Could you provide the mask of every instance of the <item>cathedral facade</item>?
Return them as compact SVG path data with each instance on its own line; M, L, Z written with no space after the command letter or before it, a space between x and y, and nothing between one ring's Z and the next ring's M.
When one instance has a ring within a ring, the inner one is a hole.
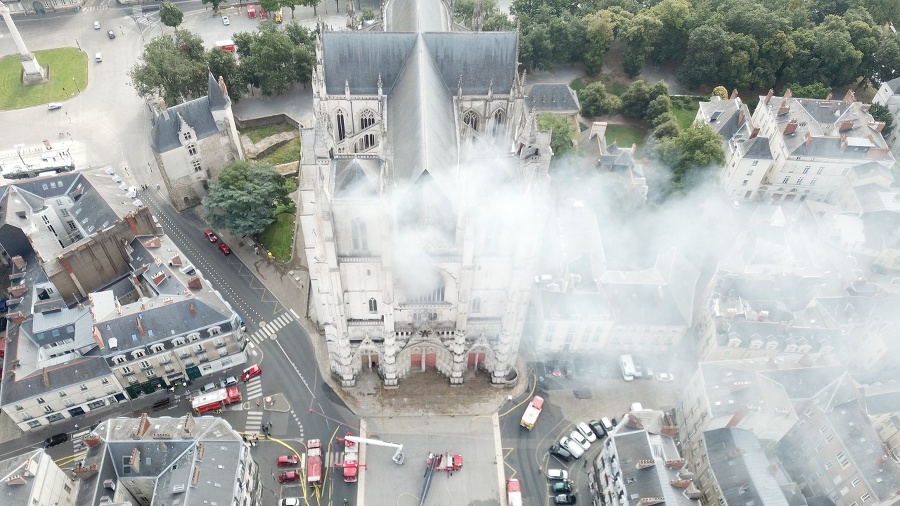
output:
M367 31L323 32L318 40L313 82L315 125L301 130L302 145L299 218L306 248L312 295L329 354L331 373L349 388L364 371L377 373L388 388L414 373L431 367L458 385L478 370L489 375L494 384L512 383L535 271L551 155L549 132L540 132L525 107L525 75L518 70L518 38L515 32L469 32L454 25L444 0L388 0L379 22Z

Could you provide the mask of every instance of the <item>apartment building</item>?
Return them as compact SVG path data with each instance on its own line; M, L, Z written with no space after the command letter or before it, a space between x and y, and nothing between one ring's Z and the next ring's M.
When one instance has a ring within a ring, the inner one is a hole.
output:
M145 414L138 418L115 418L103 422L84 439L87 449L84 457L74 463L72 471L78 485L77 506L97 506L113 504L148 506L208 504L243 506L257 506L261 504L262 488L258 467L241 435L224 420L216 417L194 417L190 414L179 418L150 418Z
M805 483L804 494L809 497L825 496L838 506L886 505L896 503L900 497L900 467L885 451L882 441L868 419L861 403L854 382L846 375L833 387L797 405L799 421L778 445L778 452L786 467L798 483Z
M43 449L27 451L20 455L0 460L0 483L2 487L2 502L7 505L48 506L81 506L77 499L77 481L59 467Z
M669 506L686 506L699 503L700 493L693 481L693 475L685 466L685 462L680 456L671 432L664 424L665 415L661 411L645 410L640 412L626 414L621 423L614 428L602 444L601 451L592 463L589 481L593 504L608 506L647 506L665 504Z
M706 431L702 435L700 459L695 470L695 480L702 494L702 504L725 506L745 506L750 503L756 506L800 506L807 503L796 483L792 482L778 463L767 456L753 432L742 429L725 427Z
M726 155L726 164L719 176L719 183L731 198L742 199L758 198L774 202L802 201L808 198L821 201L835 201L852 186L873 183L889 186L893 181L891 170L895 159L881 133L884 124L874 120L868 112L868 105L858 102L851 89L842 100L795 98L788 89L782 97L777 97L771 92L762 97L752 116L736 95L727 101L715 98L700 107L697 120L708 124L723 136Z
M131 398L179 383L189 381L244 364L247 360L245 351L246 343L240 319L218 292L212 289L167 236L140 236L131 241L128 251L132 275L120 285L90 295L90 309L93 322L93 338L101 350L107 364Z

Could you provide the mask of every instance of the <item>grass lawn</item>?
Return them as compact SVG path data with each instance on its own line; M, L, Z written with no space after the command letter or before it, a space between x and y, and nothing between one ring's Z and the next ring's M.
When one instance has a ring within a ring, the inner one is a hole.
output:
M282 122L268 125L244 128L239 130L241 134L245 134L255 143L259 142L267 137L281 133L296 130L293 126L287 123Z
M632 146L632 144L637 144L639 153L643 145L646 132L641 128L629 125L615 124L609 124L606 129L605 138L608 146L615 142L622 148L627 148Z
M49 81L34 85L22 85L20 79L22 68L18 53L0 57L0 110L18 109L65 100L85 89L88 83L87 54L75 48L59 48L34 52L39 64L45 68L49 66Z
M301 148L300 138L296 137L282 146L276 149L260 160L270 163L273 166L285 163L298 162L300 158Z
M275 221L260 234L258 238L263 247L272 253L277 261L290 261L295 219L295 215L291 213L284 213L277 216Z
M692 124L697 114L697 108L692 109L688 109L677 107L673 108L673 112L677 119L679 126L682 130L689 128Z

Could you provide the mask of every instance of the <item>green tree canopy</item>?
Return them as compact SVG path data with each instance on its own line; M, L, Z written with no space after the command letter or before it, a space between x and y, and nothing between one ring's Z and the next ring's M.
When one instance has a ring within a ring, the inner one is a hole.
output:
M622 104L622 113L626 116L634 118L643 118L645 110L650 100L651 90L645 81L640 79L631 83L624 93L621 94Z
M587 85L578 92L578 96L581 107L582 114L586 116L597 116L617 113L621 107L622 103L620 98L607 92L605 86L602 82L598 81Z
M695 124L674 137L663 137L655 144L652 154L672 171L672 189L679 189L699 181L703 177L702 170L720 166L725 163L725 155L722 143L722 139L708 124Z
M723 86L720 85L715 87L712 91L712 95L717 96L724 100L728 99L729 95L727 89Z
M219 6L222 4L227 3L227 0L201 0L202 4L207 5L212 5L213 9L214 12L218 12Z
M167 0L160 7L160 20L163 25L175 28L177 31L177 27L182 23L184 14L177 6Z
M565 115L546 112L538 115L537 120L537 124L540 129L546 131L551 131L551 148L554 154L554 160L576 150L573 143L578 132L576 127L569 117Z
M831 88L820 83L812 83L807 85L803 85L796 83L788 84L785 89L790 89L794 97L803 98L824 99L832 92Z
M202 96L207 93L208 74L206 56L200 37L187 30L178 30L174 35L166 34L154 38L145 46L141 59L129 72L132 84L139 95L145 98L162 97L169 106Z
M586 29L586 46L584 52L584 56L585 68L588 74L595 75L601 71L602 67L603 56L610 47L614 39L614 24L609 11L599 11L584 17Z
M885 124L881 132L884 137L887 137L894 127L893 122L894 118L889 109L886 107L876 103L872 103L868 111L876 121L884 122Z
M221 76L228 87L228 92L229 96L234 103L238 102L242 96L245 90L244 81L235 57L233 53L223 51L220 47L216 47L207 52L207 60L209 71L216 79Z
M655 125L657 124L656 118L664 114L673 114L673 108L671 100L668 95L661 95L651 100L648 104L644 112L644 120L649 123Z
M260 0L259 4L262 9L270 13L274 13L280 8L282 4L280 0Z
M284 178L273 169L269 164L256 162L237 161L225 168L217 180L212 183L208 194L203 200L203 204L208 210L208 219L213 228L227 229L236 235L250 235L260 233L274 221L274 211L278 205L289 203L288 191Z
M305 84L311 79L314 58L309 48L303 42L311 35L302 33L301 29L289 26L285 31L280 31L275 24L265 24L256 32L244 32L235 34L234 39L241 59L240 63L241 75L246 83L261 89L263 94L268 95L281 93L287 90L295 83L301 82ZM303 39L296 42L291 37Z

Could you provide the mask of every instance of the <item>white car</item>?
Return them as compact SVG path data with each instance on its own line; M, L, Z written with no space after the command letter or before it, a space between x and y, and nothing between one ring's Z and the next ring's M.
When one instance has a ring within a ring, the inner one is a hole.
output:
M223 25L228 26L230 25L230 20L228 16L223 16L222 19Z
M657 377L658 381L663 381L667 382L672 381L674 380L673 376L669 373L663 372L658 372Z
M289 498L284 498L279 501L279 506L301 506L301 501L299 498L287 497Z
M568 471L561 469L548 469L546 473L548 480L563 481L568 480Z
M201 394L209 392L216 389L217 387L215 383L209 383L205 385L200 390Z
M596 441L597 437L593 430L589 427L587 423L582 422L575 426L579 432L591 443Z
M570 434L570 439L574 440L575 442L585 450L589 449L591 445L585 436L581 434L579 430L573 430Z
M62 103L57 102L53 102L48 104L48 110L54 110L61 109L62 107Z
M574 441L568 437L563 436L560 440L560 446L569 452L576 459L580 458L584 453L584 448Z
M101 27L101 25L99 21L94 21L93 26L94 29L99 30Z

